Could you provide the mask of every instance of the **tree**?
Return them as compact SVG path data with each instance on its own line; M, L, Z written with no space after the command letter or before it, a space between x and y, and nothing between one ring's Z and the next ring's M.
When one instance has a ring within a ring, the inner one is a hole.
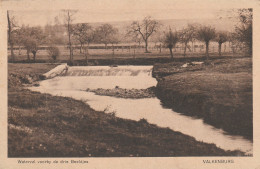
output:
M47 50L48 53L51 58L55 61L56 61L60 54L59 48L56 46L51 45L51 46L48 47Z
M30 59L30 55L29 57L30 51L33 55L33 59L35 62L36 56L36 54L39 49L39 46L45 42L45 36L41 28L39 27L25 27L23 31L23 38L22 42L27 51L27 57L29 61Z
M92 28L89 24L85 23L79 23L81 24L76 24L73 29L73 35L80 44L80 53L82 53L82 46L83 48L86 43L90 44L89 43L93 40Z
M158 42L159 44L159 51L161 54L162 45L164 41L165 35L165 30L163 29L161 29L157 31L152 35L151 39L155 44L155 46L157 49L158 51L158 45L156 45Z
M136 32L128 31L127 31L124 38L126 39L126 42L133 42L138 43L139 47L141 45L142 39L141 35Z
M189 24L188 26L180 31L180 43L181 41L184 45L184 58L186 55L186 51L188 43L194 39L196 35L196 29L195 25L191 25Z
M95 34L95 38L97 42L105 44L105 49L107 49L107 44L112 43L110 44L114 44L117 38L118 31L119 30L115 28L110 24L104 24L100 26L96 29Z
M228 42L228 33L223 31L219 32L217 32L216 35L215 40L218 44L218 48L219 56L221 56L221 50L222 44L226 42L227 40Z
M13 35L13 28L15 27L14 22L14 17L10 18L8 9L7 11L7 15L8 25L8 42L10 46L11 54L11 58L13 62L15 59L15 57L13 49L14 42Z
M235 29L235 31L237 35L238 40L246 45L248 49L248 52L251 56L252 54L252 26L253 16L253 12L252 8L248 8L250 9L239 9L238 11L239 15L240 25L237 25Z
M206 48L206 57L208 60L209 54L209 42L213 39L215 38L216 33L215 28L211 28L210 26L202 26L198 29L197 34L197 39L201 41L205 42Z
M137 22L139 21L134 21L131 25L129 29L129 32L132 33L136 33L140 34L145 43L145 52L148 53L148 41L150 36L159 29L159 22L153 19L149 16L148 16L143 19L142 23Z
M168 30L170 31L165 34L164 45L168 48L169 48L171 56L172 61L173 59L173 55L172 48L175 47L176 44L179 40L179 36L177 32L178 31L172 32L172 30L170 29Z
M68 10L64 10L65 16L64 14L65 21L65 25L67 29L68 41L68 45L70 52L70 61L73 61L73 53L72 44L71 37L73 33L72 23L73 21L73 15L74 15L76 11Z
M16 29L13 31L13 36L12 36L14 43L14 45L18 45L19 49L19 55L21 55L21 46L23 45L24 31L24 26L20 27L22 28Z

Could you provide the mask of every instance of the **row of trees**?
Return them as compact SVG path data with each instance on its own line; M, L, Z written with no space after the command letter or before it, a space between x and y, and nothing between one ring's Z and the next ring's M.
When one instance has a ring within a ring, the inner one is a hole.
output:
M139 43L144 42L145 46L145 52L148 53L148 44L151 39L162 44L170 50L171 58L173 58L173 54L172 49L175 47L176 43L182 43L184 46L184 56L186 56L186 51L189 46L189 42L194 43L195 40L205 43L206 49L206 56L208 59L209 53L209 46L211 41L216 41L219 45L218 50L221 57L221 48L222 44L228 41L234 44L243 44L247 47L249 54L252 54L252 9L241 9L239 12L240 23L236 27L234 32L216 31L215 28L208 26L194 25L189 25L181 30L177 31L173 31L169 28L163 31L162 29L163 25L150 17L146 17L141 21L135 21L129 26L125 36L133 42ZM67 44L70 54L70 60L73 61L73 44L80 44L80 53L84 53L87 59L89 45L92 43L100 43L104 44L106 49L108 44L112 44L113 48L115 43L119 43L119 33L118 29L109 24L104 24L94 28L89 23L83 23L73 24L75 11L68 10L64 10L64 23L63 28L66 28ZM44 31L41 27L30 27L26 26L18 27L15 23L14 18L9 16L9 11L7 11L8 27L8 40L11 51L12 61L14 58L13 45L24 46L25 50L26 48L28 60L30 60L30 53L33 53L33 59L35 60L37 51L39 50L40 45L48 45L54 52L50 51L50 53L59 53L53 44L57 43L56 33L58 29L60 33L62 28L58 21L55 26L55 30L51 29L47 24ZM113 51L114 54L114 47Z
M165 33L165 37L164 41L163 41L166 47L170 49L171 58L173 58L173 55L172 48L174 48L177 42L178 43L179 42L184 44L184 56L186 55L186 51L189 42L193 42L196 40L200 41L204 43L205 43L206 49L206 56L208 59L209 55L209 47L210 41L214 41L218 43L218 48L219 56L221 56L221 50L222 44L226 42L230 39L232 39L228 32L220 31L218 32L213 28L209 26L202 26L196 27L193 25L188 25L188 26L180 31L175 31L173 32L169 27L169 31Z
M45 45L50 46L47 48L49 53L60 53L55 51L59 50L55 46L55 42L58 40L55 37L55 31L57 30L52 30L49 28L44 31L41 27L34 27L24 26L24 25L20 27L15 24L15 20L9 16L9 12L7 12L7 17L9 25L8 26L8 41L10 46L11 52L11 57L13 61L15 60L14 56L13 47L15 45L19 46L19 55L20 51L22 45L27 51L27 57L30 61L30 53L34 54L33 55L33 60L35 61L37 51L40 49L41 45ZM67 14L65 18L68 40L67 46L68 46L70 53L70 60L73 60L73 44L78 43L80 44L80 53L84 53L87 58L88 47L92 42L105 44L106 49L108 44L113 44L118 42L118 30L109 24L104 24L94 29L92 26L87 23L83 23L73 24L73 15L72 11L67 11L66 10ZM51 55L51 57L56 58L55 56Z
M242 9L240 10L239 11L239 16L240 24L236 25L235 30L235 32L229 33L230 32L220 31L218 32L213 28L209 26L201 26L197 27L193 25L189 25L185 28L182 30L178 32L177 31L173 32L170 28L168 32L165 33L165 35L164 44L169 48L171 56L172 59L173 57L172 47L173 49L178 41L185 45L184 50L184 55L185 57L187 44L195 39L205 43L206 49L206 56L208 60L209 54L209 47L210 41L214 41L218 43L218 46L219 56L221 56L221 50L222 44L228 41L229 41L235 44L244 44L249 55L251 56L252 54L252 21L253 17L252 13L252 9Z

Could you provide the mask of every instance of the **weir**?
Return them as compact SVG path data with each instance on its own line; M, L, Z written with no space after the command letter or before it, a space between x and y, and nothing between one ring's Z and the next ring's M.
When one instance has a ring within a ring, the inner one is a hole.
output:
M105 111L106 113L115 112L117 117L135 120L145 119L150 123L158 125L160 127L168 127L173 130L181 132L184 134L194 137L196 140L215 144L219 147L226 150L240 150L248 154L252 154L252 142L240 136L229 135L223 131L203 122L203 120L183 115L161 105L161 101L157 98L128 99L122 98L117 98L109 96L105 96L97 95L92 92L86 92L86 89L96 89L100 88L107 89L111 89L118 87L125 89L145 89L154 86L156 86L157 82L152 76L152 66L120 66L116 67L102 66L92 66L82 67L68 67L65 73L57 74L54 78L41 81L39 87L30 87L31 90L60 96L69 97L86 102L92 109L99 111Z
M69 67L69 68L65 75L68 76L151 76L152 70L152 66L119 66L115 67L103 66L88 66L84 67L80 66L76 66L72 67Z

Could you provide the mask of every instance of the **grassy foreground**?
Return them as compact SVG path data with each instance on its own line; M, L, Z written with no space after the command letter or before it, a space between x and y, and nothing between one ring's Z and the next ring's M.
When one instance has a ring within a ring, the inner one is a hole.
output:
M194 138L171 130L167 128L160 128L155 125L148 124L144 119L137 122L135 121L117 118L112 114L106 114L102 112L93 111L89 106L82 102L69 98L52 96L48 94L42 94L23 89L23 84L38 80L41 74L48 71L56 65L48 64L9 64L8 70L9 72L8 80L9 84L8 95L8 157L80 157L101 156L105 157L110 156L197 156L224 156L243 155L243 153L236 151L225 151L217 147L213 144L208 144L196 141Z
M183 113L191 116L195 116L203 118L205 122L210 124L216 127L221 128L231 134L241 135L251 140L253 139L253 117L252 94L252 58L237 58L223 59L210 60L207 64L197 65L190 65L185 68L181 66L185 63L178 62L163 64L157 64L154 68L153 75L159 80L157 87L159 91L158 95L166 106L171 107L177 112Z

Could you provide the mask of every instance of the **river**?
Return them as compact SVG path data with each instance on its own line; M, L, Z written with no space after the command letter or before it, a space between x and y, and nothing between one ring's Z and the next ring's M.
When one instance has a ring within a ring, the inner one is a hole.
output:
M163 107L160 100L157 97L151 98L133 99L119 98L108 96L97 95L92 92L86 92L86 89L96 89L100 88L105 89L112 89L116 87L127 89L145 89L156 85L157 83L156 79L152 78L152 66L120 66L116 67L102 66L88 66L82 67L69 67L66 73L61 76L57 76L53 78L41 81L39 87L30 87L31 90L58 96L71 97L86 102L92 108L98 111L105 111L107 113L114 112L117 117L139 121L138 120L144 118L150 123L155 124L161 127L168 127L173 130L194 137L196 140L215 144L219 147L226 150L240 150L249 154L253 154L253 145L251 141L239 136L229 135L222 130L214 127L208 124L204 123L202 119L191 117L175 112L172 109Z

